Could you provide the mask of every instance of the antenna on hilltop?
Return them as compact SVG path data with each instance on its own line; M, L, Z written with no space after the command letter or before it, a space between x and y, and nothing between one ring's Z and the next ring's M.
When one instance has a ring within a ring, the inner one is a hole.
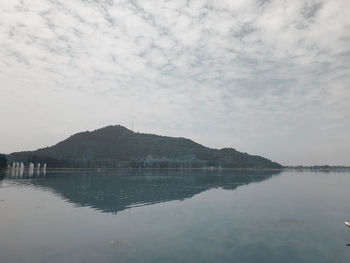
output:
M134 133L134 128L133 125L134 127L133 123L133 119L132 121L132 130Z

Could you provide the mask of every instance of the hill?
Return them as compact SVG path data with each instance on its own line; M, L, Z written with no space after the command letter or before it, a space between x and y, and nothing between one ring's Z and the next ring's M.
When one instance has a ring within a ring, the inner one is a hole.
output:
M211 167L234 168L281 168L281 165L262 157L240 152L232 148L216 149L212 149L199 144L189 139L161 136L152 134L136 133L122 126L117 125L115 126L109 126L89 132L89 131L78 133L60 142L53 146L31 151L11 153L8 157L10 161L37 162L46 162L49 167L159 167L176 168Z

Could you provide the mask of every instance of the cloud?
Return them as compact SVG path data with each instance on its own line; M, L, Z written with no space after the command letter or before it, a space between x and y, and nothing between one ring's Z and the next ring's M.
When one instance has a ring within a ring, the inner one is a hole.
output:
M245 1L92 1L44 0L29 2L15 1L0 2L0 77L3 102L0 106L4 127L0 134L5 139L1 150L7 152L36 148L52 144L77 131L97 128L104 125L118 123L130 126L131 119L141 131L188 137L213 147L231 146L240 150L263 155L286 164L331 163L350 164L348 159L350 142L346 134L350 127L349 106L350 19L346 12L350 7L349 1L299 0L291 2L253 0Z

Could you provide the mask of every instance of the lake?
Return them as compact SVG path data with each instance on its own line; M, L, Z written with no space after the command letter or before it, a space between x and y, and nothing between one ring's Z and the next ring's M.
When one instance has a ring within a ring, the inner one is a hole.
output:
M342 222L350 220L350 172L278 171L265 171L147 170L49 170L45 172L30 174L0 170L0 263L25 262L144 262L280 262L350 262L350 230Z

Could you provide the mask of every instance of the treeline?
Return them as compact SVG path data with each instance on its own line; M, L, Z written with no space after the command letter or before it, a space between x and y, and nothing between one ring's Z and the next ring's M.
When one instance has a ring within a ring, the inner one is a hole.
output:
M211 160L201 160L191 156L185 156L181 158L171 158L167 157L153 158L143 158L133 159L126 161L111 159L58 159L45 156L31 155L26 158L17 158L10 161L19 162L23 162L25 166L28 166L31 162L35 164L39 163L43 164L46 163L48 168L172 168L179 169L202 168L256 168L258 169L271 168L271 166L265 166L266 163L259 160L254 163L250 162L248 158L247 162L243 160L242 156L238 156L237 161L223 159Z
M59 159L48 157L34 155L29 157L26 159L17 159L12 161L19 162L23 162L25 166L28 166L31 162L35 164L40 163L46 163L48 168L199 168L209 166L217 167L221 166L218 163L210 161L195 160L173 159L165 159L167 158L153 160L143 159L136 159L128 161L124 161L112 159Z

